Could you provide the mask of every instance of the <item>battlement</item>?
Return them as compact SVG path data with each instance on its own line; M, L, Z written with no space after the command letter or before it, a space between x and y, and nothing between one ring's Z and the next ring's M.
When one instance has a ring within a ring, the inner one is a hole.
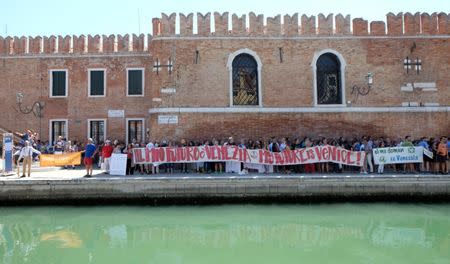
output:
M400 13L396 15L392 13L386 14L386 21L368 21L361 18L355 18L351 20L350 15L334 14L313 16L301 15L297 14L271 17L264 18L263 14L248 13L248 20L246 14L239 16L235 14L214 12L203 14L199 13L195 15L191 13L187 15L173 13L169 15L162 13L161 18L153 18L152 22L153 28L153 37L192 36L206 37L210 36L229 37L256 37L260 36L273 37L334 36L407 36L450 35L450 15L442 12L429 14L425 13ZM55 36L43 37L39 36L33 37L0 37L0 56L31 54L99 54L130 53L146 52L148 49L146 43L151 44L152 35L127 35L105 35ZM179 22L177 26L177 16Z
M103 35L87 36L83 35L77 36L48 36L43 37L39 36L33 37L0 37L0 56L12 55L37 54L98 54L121 53L137 53L147 51L145 43L150 41L152 35L146 35L142 34L138 36L134 34L130 35Z
M426 13L400 13L396 15L392 13L387 14L386 21L375 21L369 22L361 18L350 19L349 15L333 14L312 16L294 14L290 15L270 17L265 18L262 14L249 13L247 18L247 14L239 15L226 12L222 14L215 12L212 17L210 13L205 14L197 13L196 18L192 12L187 16L182 13L178 14L179 22L177 26L177 14L173 13L169 15L162 13L161 18L153 18L153 37L182 36L286 36L290 37L299 36L338 36L342 35L357 36L395 36L434 35L450 35L450 14L442 13L434 13L430 15ZM180 34L175 34L178 27ZM231 18L231 28L229 23Z

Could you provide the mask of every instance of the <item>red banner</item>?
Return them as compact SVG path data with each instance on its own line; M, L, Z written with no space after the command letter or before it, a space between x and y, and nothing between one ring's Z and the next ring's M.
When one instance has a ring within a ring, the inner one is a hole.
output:
M207 146L185 147L174 147L154 148L150 149L146 148L133 148L133 160L135 164L143 164L180 163L203 162L211 162L232 161L248 163L271 165L289 165L330 162L354 166L363 166L365 156L365 152L355 151L350 151L343 148L327 145L323 146L318 146L293 150L286 150L282 152L271 152L267 150L259 149L250 149L240 148L236 146Z

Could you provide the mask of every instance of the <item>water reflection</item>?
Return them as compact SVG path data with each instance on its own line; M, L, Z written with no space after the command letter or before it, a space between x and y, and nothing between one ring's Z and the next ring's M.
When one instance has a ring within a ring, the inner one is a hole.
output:
M371 237L374 244L383 246L392 247L398 247L412 245L428 248L432 247L432 242L427 237L424 229L418 228L394 227L387 227L382 224L372 232Z
M127 228L128 227L124 224L120 224L122 225L119 225L108 227L103 230L104 233L107 234L109 243L109 247L114 248L121 248L126 247L128 239Z
M151 226L139 228L132 228L133 236L137 241L155 240L164 241L171 241L188 240L196 246L205 247L214 247L221 248L225 245L229 247L233 247L242 242L254 243L258 243L270 240L275 241L284 246L297 246L301 245L308 246L322 246L338 240L349 239L364 239L364 231L360 228L340 226L336 227L315 225L311 225L288 223L284 224L276 223L272 225L261 225L256 223L251 225L247 224L243 225L237 224L213 228L209 227L175 226L169 227Z
M237 251L241 254L254 254L255 249L263 250L269 257L278 254L317 254L320 258L324 249L332 255L334 248L342 255L342 250L359 257L370 252L395 249L400 253L412 251L418 253L429 252L433 256L442 260L450 258L449 250L450 240L450 207L440 207L433 212L398 208L396 216L388 206L380 212L380 208L374 208L375 212L365 211L363 206L317 210L312 208L290 207L279 209L275 207L255 206L250 208L238 209L235 214L232 207L220 207L192 210L173 208L161 209L143 208L139 209L122 207L120 209L102 210L101 214L82 213L82 207L67 215L63 208L52 208L52 214L34 211L10 214L0 211L0 263L11 264L28 262L33 263L41 263L37 260L51 256L53 263L63 263L54 249L64 250L65 254L71 253L75 263L103 263L95 261L110 257L111 263L117 263L124 252L132 252L136 255L152 253L150 260L157 264L169 259L168 263L184 263L183 257L211 252L218 254L224 249Z
M67 230L61 230L42 234L40 238L40 241L58 241L59 243L58 247L63 248L80 248L82 244L82 241L77 233L74 232L66 229Z

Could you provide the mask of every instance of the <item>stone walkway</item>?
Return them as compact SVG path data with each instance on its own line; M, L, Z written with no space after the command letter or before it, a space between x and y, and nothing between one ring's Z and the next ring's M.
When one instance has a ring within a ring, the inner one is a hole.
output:
M85 179L99 179L103 180L110 179L155 179L159 180L170 179L186 180L193 179L204 179L208 180L221 179L235 179L239 178L246 179L260 179L301 178L315 179L338 178L375 178L379 179L384 178L388 179L397 178L429 177L431 178L450 179L450 175L432 174L414 174L392 173L393 172L382 174L363 174L350 172L342 173L331 173L325 174L321 173L309 174L286 174L278 173L266 174L252 173L241 175L234 173L223 173L219 174L215 173L189 173L185 174L181 173L166 174L168 173L153 174L149 175L136 173L134 175L120 176L109 175L98 169L94 169L92 178L85 178L83 177L86 173L85 169L81 168L72 169L54 168L45 168L33 167L31 177L19 178L17 174L0 176L0 181L23 181L44 180L49 181Z

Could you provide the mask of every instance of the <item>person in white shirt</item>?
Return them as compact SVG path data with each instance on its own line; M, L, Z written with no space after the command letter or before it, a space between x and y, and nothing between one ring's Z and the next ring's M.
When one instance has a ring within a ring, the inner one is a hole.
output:
M37 150L35 149L31 146L29 141L25 141L25 145L21 150L19 155L18 164L23 157L23 173L21 177L20 175L20 178L25 177L26 169L28 169L28 173L27 174L29 178L31 175L31 166L33 153L35 153L38 155L42 154Z
M159 172L159 164L148 164L147 171L151 171L152 174L158 174ZM150 150L154 148L157 148L158 146L157 142L153 143L150 139L149 143L147 143L146 147L149 151ZM136 171L136 168L135 169Z
M155 144L154 143L150 141L146 146L146 148L150 150L155 147Z

